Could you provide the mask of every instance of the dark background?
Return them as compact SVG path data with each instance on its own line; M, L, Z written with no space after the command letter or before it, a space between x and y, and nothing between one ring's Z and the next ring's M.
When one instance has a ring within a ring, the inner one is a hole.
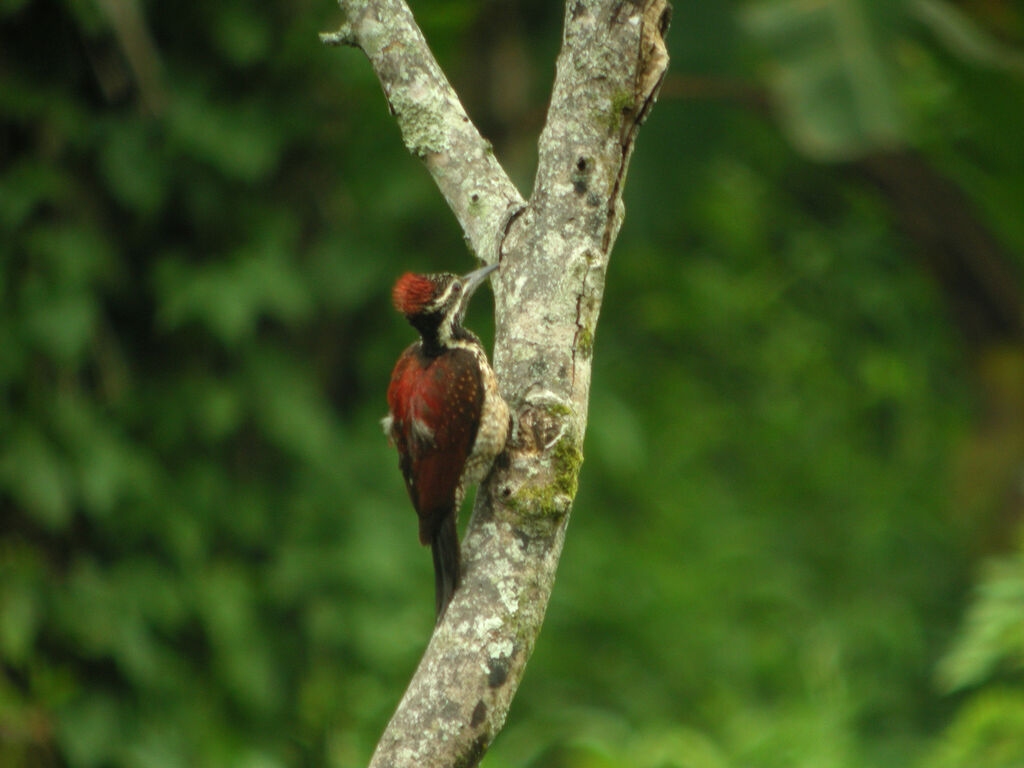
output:
M1024 236L1024 12L1001 0L677 0L669 40L673 61L660 101L640 135L626 190L627 219L613 256L596 347L586 464L547 621L504 731L483 763L490 768L1008 768L1024 765L1024 329L1021 300ZM421 164L407 156L370 67L356 50L321 47L317 35L343 18L331 1L0 0L0 765L142 768L348 766L364 765L432 630L432 576L391 450L379 430L390 366L413 333L389 305L389 287L404 269L468 271L475 262ZM528 194L560 36L561 6L548 0L418 0L413 7L440 61L521 190ZM482 292L468 322L489 339L491 300Z

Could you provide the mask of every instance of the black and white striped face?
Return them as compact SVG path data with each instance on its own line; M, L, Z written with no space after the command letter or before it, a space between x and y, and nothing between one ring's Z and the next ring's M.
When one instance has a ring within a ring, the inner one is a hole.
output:
M425 338L433 334L442 345L451 340L454 329L461 325L470 297L491 272L497 269L497 265L492 265L459 277L450 273L439 273L423 275L408 273L399 278L392 292L393 304Z
M436 294L424 308L425 312L439 316L450 324L460 322L468 302L463 302L464 290L462 281L455 275L448 273L441 273L430 276L436 285Z

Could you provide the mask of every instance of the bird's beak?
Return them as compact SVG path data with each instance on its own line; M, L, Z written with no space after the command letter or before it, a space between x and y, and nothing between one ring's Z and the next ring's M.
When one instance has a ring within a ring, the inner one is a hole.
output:
M461 278L463 289L461 300L461 308L463 312L468 304L470 298L475 291L491 273L498 269L499 265L496 263L471 272Z

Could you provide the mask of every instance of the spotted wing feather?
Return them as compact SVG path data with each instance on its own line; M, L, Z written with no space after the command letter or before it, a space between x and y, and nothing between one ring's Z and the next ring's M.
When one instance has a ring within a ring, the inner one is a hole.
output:
M423 355L417 343L405 351L394 370L388 394L391 419L391 436L399 452L399 461L409 495L420 519L420 542L430 543L446 516L451 517L459 500L459 485L462 471L474 442L483 401L483 389L477 365L471 352L453 348L434 358Z

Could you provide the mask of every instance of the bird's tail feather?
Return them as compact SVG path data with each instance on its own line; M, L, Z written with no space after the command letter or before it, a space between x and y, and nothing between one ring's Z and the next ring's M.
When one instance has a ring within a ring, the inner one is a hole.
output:
M460 577L460 549L456 528L455 515L446 515L434 533L431 540L435 579L436 614L439 622L459 583Z

